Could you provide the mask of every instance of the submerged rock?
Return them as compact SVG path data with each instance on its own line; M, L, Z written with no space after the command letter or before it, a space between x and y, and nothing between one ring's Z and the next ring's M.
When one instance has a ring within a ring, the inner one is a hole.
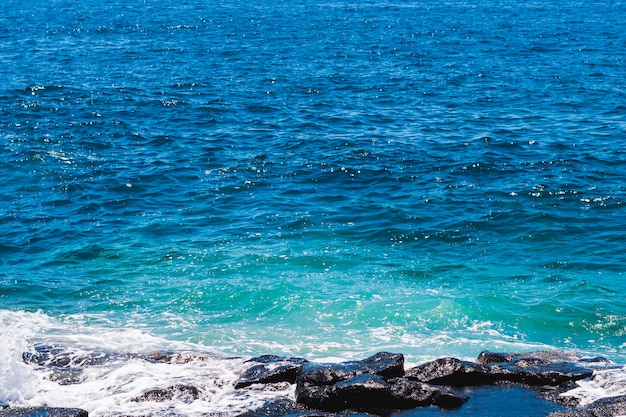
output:
M113 353L104 351L84 352L76 352L61 346L42 344L34 345L32 351L22 353L22 359L25 363L49 369L50 371L49 379L56 382L61 385L68 385L80 383L84 381L83 370L86 367L104 364L117 358Z
M301 358L287 358L270 355L264 355L259 357L250 359L247 363L257 363L246 370L235 385L236 389L244 388L253 384L266 384L284 382L295 383L303 364L309 362Z
M548 417L613 417L626 415L626 396L605 398L598 400L593 403L586 406L577 408L573 410L553 412L548 415Z
M99 350L91 351L72 350L62 346L45 344L37 344L32 347L32 351L22 352L22 359L25 363L50 370L49 379L56 382L60 385L70 385L84 382L85 378L82 372L86 367L104 365L111 362L120 361L126 361L132 359L140 359L152 363L181 364L199 361L204 362L217 358L217 356L210 353L183 351L159 351L146 354L139 354Z
M34 346L34 352L26 352L22 353L22 359L25 363L34 364L39 366L63 368L64 367L80 367L96 365L101 365L115 358L111 352L100 351L85 353L83 354L72 351L60 346L42 344Z
M131 399L131 401L136 402L152 401L159 402L173 400L177 400L186 403L190 403L199 398L200 392L196 387L189 385L177 385L164 389L157 389L151 390L138 397Z
M157 351L150 353L141 355L137 355L137 358L145 360L151 363L181 364L200 361L201 362L205 362L216 358L216 356L210 353L198 352L176 351Z
M238 417L311 417L376 417L375 415L367 413L358 412L351 410L344 410L336 413L312 409L301 404L285 399L282 399L266 403L260 408L243 413L237 416Z

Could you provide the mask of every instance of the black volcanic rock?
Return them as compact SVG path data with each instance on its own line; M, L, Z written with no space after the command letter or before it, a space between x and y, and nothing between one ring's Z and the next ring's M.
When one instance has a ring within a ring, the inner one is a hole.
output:
M209 353L201 352L179 351L157 351L146 354L137 355L137 357L151 363L157 363L180 364L200 361L201 362L205 362L216 358L216 355Z
M339 363L327 364L323 364L308 362L302 366L301 373L297 380L298 384L330 385L338 382L347 380L363 374L370 374L379 375L388 378L398 377L404 375L404 356L401 354L397 354L385 352L380 352L361 361L351 361Z
M417 366L406 371L406 377L413 380L436 385L444 385L458 387L462 387L491 384L503 379L505 375L512 377L513 372L498 368L485 366L467 361L463 361L455 358L447 357L442 358Z
M309 362L301 358L280 357L272 355L264 355L259 357L248 360L248 363L257 363L246 370L235 385L236 389L244 388L256 383L265 384L283 382L295 383L303 364Z
M580 355L557 350L555 351L540 351L525 353L495 353L488 351L483 351L478 357L477 362L486 366L492 373L501 375L501 380L513 382L518 382L532 386L556 386L589 377L593 374L594 367L601 366L607 366L610 362L604 358L585 358Z
M75 408L66 408L44 407L35 407L13 408L9 407L0 409L0 417L88 417L88 412L84 410Z
M44 367L53 367L60 368L72 366L73 367L80 367L96 365L100 365L113 359L113 355L109 352L99 351L86 354L78 354L63 347L43 344L33 346L35 352L26 352L22 353L22 358L25 363L33 364Z
M577 362L593 364L610 364L611 362L605 358L601 357L587 358L579 354L571 352L567 352L560 350L547 350L522 353L500 352L494 352L487 350L480 353L477 359L477 363L481 364L506 363L510 363L524 366L565 362L573 363Z
M296 401L313 408L331 411L336 411L355 408L365 409L380 408L381 403L389 399L389 385L382 376L371 374L362 374L350 379L340 381L334 384L329 385L299 384L296 389Z
M620 396L616 397L604 398L584 407L580 407L573 410L553 412L548 415L548 417L609 417L622 416L626 415L626 396Z
M200 392L196 387L189 385L177 385L163 389L157 389L151 390L138 397L132 399L131 401L138 402L150 401L161 402L175 399L186 403L190 403L199 398Z
M60 346L44 344L33 345L33 351L22 353L22 360L25 363L43 368L47 368L50 372L49 379L56 382L61 385L68 385L80 383L84 380L83 373L83 369L88 366L101 365L116 358L112 353L103 351L98 351L86 353L77 353Z
M266 403L260 408L239 414L237 417L378 417L372 414L359 412L351 410L344 410L337 413L313 409L301 404L285 399L282 399Z
M579 356L560 352L547 352L542 351L522 354L510 353L496 353L485 351L479 355L477 363L451 358L443 358L432 361L407 370L406 376L411 379L431 384L462 387L493 384L503 382L519 383L531 386L557 386L589 377L593 374L593 364L607 364L603 358L594 358L588 361Z
M309 407L330 411L336 411L348 409L367 410L377 410L406 409L421 406L437 405L446 408L459 407L466 399L442 388L431 386L404 378L404 357L399 354L381 352L362 361L353 361L334 364L323 364L307 363L302 366L301 372L297 379L296 394L296 401Z
M446 357L425 363L405 371L403 354L381 352L363 360L338 363L313 363L304 359L264 355L246 361L247 367L234 386L238 390L254 384L280 384L282 390L286 383L295 384L295 401L286 399L270 401L264 407L241 414L241 417L337 417L382 415L386 417L399 410L433 406L446 409L462 407L470 395L474 400L462 408L461 413L485 412L487 416L507 414L507 408L530 407L517 410L542 417L551 412L550 417L613 417L626 415L626 396L603 399L581 408L577 398L561 394L576 387L576 381L593 376L593 370L622 368L603 358L586 358L579 354L556 351L543 351L524 353L503 353L483 351L475 362ZM54 345L35 345L32 351L23 353L24 362L40 368L50 370L49 379L63 385L81 382L83 367L131 359L140 359L153 363L185 363L210 360L213 354L192 352L162 351L146 354L107 352L74 352ZM175 385L167 388L148 391L130 401L180 401L191 403L200 397L202 391L191 385ZM83 409L38 407L15 408L3 406L0 410L0 417L89 417ZM259 389L273 390L277 386L267 386Z
M423 406L435 405L444 408L456 408L460 406L466 401L466 397L456 395L447 390L403 378L393 378L387 381L383 376L372 374L361 374L353 378L330 385L323 385L299 384L296 389L296 401L313 408L331 411L336 411L348 409L367 410L375 410L408 409Z
M446 409L451 409L460 407L468 398L468 397L454 393L440 387L434 387L430 385L411 380L403 377L389 380L390 386L390 392L393 398L393 403L397 409L406 409L434 405Z

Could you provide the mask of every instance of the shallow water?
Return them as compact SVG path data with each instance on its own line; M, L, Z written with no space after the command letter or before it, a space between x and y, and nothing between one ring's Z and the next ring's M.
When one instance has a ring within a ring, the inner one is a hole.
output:
M15 356L2 365L0 400L39 398L43 389L38 382L16 389L10 375L33 372L19 364L19 354L38 341L84 349L108 348L137 352L168 345L243 357L269 353L320 359L356 359L381 350L403 352L411 364L446 355L474 359L481 350L572 349L625 363L626 291L622 237L626 227L625 192L626 36L621 28L626 8L621 2L514 3L489 1L474 5L451 1L438 4L317 2L157 2L34 1L26 5L10 0L0 5L0 155L4 201L0 208L0 321L7 336L2 350ZM133 342L122 348L110 339L116 332L132 332Z

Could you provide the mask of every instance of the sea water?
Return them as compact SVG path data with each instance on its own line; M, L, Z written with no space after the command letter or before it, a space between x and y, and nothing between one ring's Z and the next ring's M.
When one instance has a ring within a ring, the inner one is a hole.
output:
M422 2L268 1L186 1L4 0L0 5L0 320L0 404L81 406L93 415L140 414L153 405L131 401L145 390L184 382L202 386L202 397L193 403L173 402L153 414L237 413L290 390L234 392L232 385L246 358L262 354L301 356L311 360L359 359L382 350L404 353L409 365L448 355L472 360L481 350L520 351L562 348L626 363L626 61L626 3L620 1L513 2L508 0ZM111 361L84 369L81 382L62 386L45 369L23 362L22 353L53 345L79 357L103 351L113 353ZM201 366L152 364L126 355L164 350L207 353ZM581 399L622 392L625 377L618 373L580 388Z

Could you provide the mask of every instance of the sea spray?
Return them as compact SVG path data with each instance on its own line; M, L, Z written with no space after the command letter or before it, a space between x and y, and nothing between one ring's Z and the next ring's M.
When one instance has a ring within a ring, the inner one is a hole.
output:
M14 406L43 406L83 408L93 416L110 415L137 415L149 411L151 415L164 415L170 413L181 415L200 415L208 413L227 413L232 414L260 406L265 401L278 397L293 397L293 392L290 386L276 387L272 390L234 390L234 384L244 366L244 359L208 352L200 346L187 343L177 343L154 337L133 329L108 329L95 326L86 327L71 319L62 322L39 313L12 312L2 311L0 316L7 329L13 329L3 339L3 351L1 397L4 404ZM187 401L175 396L164 402L147 402L138 400L144 393L157 389L167 389L176 386L192 386L198 389L198 397Z

